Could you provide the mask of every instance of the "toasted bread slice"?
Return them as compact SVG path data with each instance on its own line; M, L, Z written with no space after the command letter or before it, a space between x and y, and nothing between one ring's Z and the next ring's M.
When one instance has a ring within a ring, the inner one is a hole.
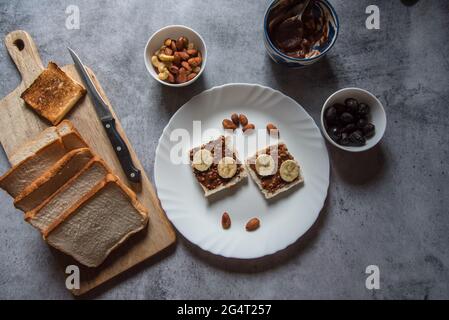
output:
M48 170L67 153L63 143L59 140L57 140L32 154L15 166L13 167L0 178L0 187L9 193L12 197L16 197L29 185Z
M75 149L88 147L86 143L73 125L69 120L64 120L57 126L50 127L41 132L38 136L23 145L16 150L10 158L11 165L14 166L18 164L41 149L59 139L61 139L67 151Z
M289 152L285 143L281 141L276 144L269 146L259 150L252 156L247 158L245 162L250 175L261 191L266 199L270 199L304 182L304 179L299 164ZM272 176L267 176L263 177L259 175L255 169L255 163L258 155L267 153L270 154L271 150L275 150L277 157L276 161L277 165L276 173ZM283 161L292 160L296 162L299 168L299 176L294 180L290 182L286 182L279 178L279 171ZM274 188L269 186L273 185L278 185Z
M49 197L85 167L89 161L94 157L88 148L74 149L68 153L61 159L57 162L45 173L22 191L14 200L14 205L19 209L25 212L32 210Z
M48 66L29 87L22 93L21 98L34 110L40 115L50 121L53 125L57 125L71 109L76 103L86 92L85 88L74 80L63 71L53 62L49 62Z
M136 195L114 175L108 174L106 178L98 184L86 195L67 211L45 231L44 236L49 244L59 250L71 256L83 265L90 267L98 267L112 251L125 241L133 234L141 230L147 225L148 215L146 210L137 199Z
M108 173L110 172L105 163L101 160L95 157L79 172L69 180L55 193L44 201L37 207L26 213L25 220L43 233L66 211L84 196L89 193L93 186L104 180Z

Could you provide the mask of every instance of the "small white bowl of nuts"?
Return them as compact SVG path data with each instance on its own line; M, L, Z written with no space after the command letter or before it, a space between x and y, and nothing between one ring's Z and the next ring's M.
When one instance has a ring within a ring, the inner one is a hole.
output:
M173 87L179 87L186 86L194 82L202 73L206 65L207 53L205 42L197 32L185 26L179 25L172 25L163 28L154 33L148 41L145 48L144 57L145 64L147 69L153 78L162 84Z

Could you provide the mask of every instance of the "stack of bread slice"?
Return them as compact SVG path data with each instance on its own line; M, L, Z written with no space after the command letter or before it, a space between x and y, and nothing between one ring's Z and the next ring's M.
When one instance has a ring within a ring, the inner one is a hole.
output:
M12 168L0 178L0 186L14 198L14 205L25 213L25 220L40 231L47 242L52 246L71 256L84 265L90 267L97 267L105 260L109 253L131 236L145 227L148 221L147 211L137 199L136 194L115 176L103 160L94 154L73 126L67 119L57 126L46 129L34 139L17 150L10 158Z

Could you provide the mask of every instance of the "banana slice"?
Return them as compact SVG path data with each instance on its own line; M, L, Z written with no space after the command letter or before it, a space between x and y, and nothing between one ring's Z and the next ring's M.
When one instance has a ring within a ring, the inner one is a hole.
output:
M287 182L291 182L296 179L299 175L299 165L293 160L286 160L281 164L280 171L280 175L283 180Z
M208 170L212 164L213 162L213 157L210 151L205 149L201 149L194 154L192 162L194 168L199 171L203 172Z
M276 172L275 163L273 157L267 154L262 154L257 157L255 165L256 170L259 175L263 176L267 176L272 175Z
M224 157L219 161L218 166L218 174L223 178L227 179L231 178L236 174L237 170L237 165L235 160L231 157Z

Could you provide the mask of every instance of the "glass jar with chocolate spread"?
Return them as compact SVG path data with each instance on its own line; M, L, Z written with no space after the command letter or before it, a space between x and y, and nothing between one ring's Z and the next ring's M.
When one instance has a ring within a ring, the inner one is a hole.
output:
M309 4L303 13L300 20L295 9L302 0L281 0L281 2L270 14L268 19L269 25L269 36L274 45L283 53L294 58L310 58L319 54L320 51L314 48L326 42L328 36L326 16L318 9L314 5L314 0L311 0Z

